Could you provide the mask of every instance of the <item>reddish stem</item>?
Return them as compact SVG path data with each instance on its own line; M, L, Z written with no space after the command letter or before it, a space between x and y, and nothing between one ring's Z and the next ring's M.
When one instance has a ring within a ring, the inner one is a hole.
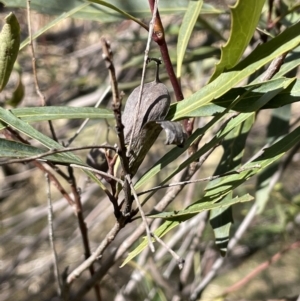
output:
M174 90L177 102L183 100L184 98L180 84L175 74L171 61L167 45L165 38L164 29L161 20L160 15L158 9L156 15L152 39L158 44L160 49L163 61L164 61L165 67ZM193 131L194 119L185 119L183 122L185 130L188 135L191 135L192 131ZM149 5L153 15L155 0L149 0Z

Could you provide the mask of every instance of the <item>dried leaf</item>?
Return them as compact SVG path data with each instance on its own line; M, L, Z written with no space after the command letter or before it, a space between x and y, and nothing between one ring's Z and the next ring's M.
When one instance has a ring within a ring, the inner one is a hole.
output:
M177 122L167 121L158 121L157 123L163 128L166 134L166 142L164 142L168 145L173 144L180 146L183 146L184 143L187 138L187 135L182 126L181 123Z

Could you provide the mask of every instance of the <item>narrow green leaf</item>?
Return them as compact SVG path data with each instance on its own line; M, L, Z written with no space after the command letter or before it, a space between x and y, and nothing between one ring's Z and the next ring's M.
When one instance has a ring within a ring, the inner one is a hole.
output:
M210 82L217 78L223 71L233 68L237 64L249 43L254 33L260 18L261 12L265 2L265 0L260 0L246 1L240 0L236 2L235 6L231 8L231 26L230 35L226 45L222 47L221 58L210 80Z
M190 0L186 11L182 21L178 36L177 51L177 78L180 78L181 76L182 63L185 55L186 49L192 33L194 27L196 23L198 17L200 13L203 2L203 0Z
M109 8L119 13L126 18L131 20L137 23L141 26L146 29L148 29L148 26L144 23L139 20L125 11L112 4L102 0L87 0L90 2L98 4Z
M180 222L176 221L166 221L157 229L154 232L158 237L162 237L167 233L180 224ZM120 267L122 268L123 267L134 258L144 250L148 245L148 239L144 238L143 237L143 242L131 252L128 255L121 265Z
M47 151L36 147L18 142L8 140L0 138L0 157L13 158L26 158L43 154ZM55 154L43 157L43 159L48 160L59 163L65 164L70 163L68 164L74 163L74 159L70 159L65 156L62 155L64 154Z
M285 105L294 102L299 101L300 94L300 90L299 88L300 82L294 78L278 78L273 80L268 81L258 84L253 84L238 88L234 88L227 92L222 96L212 101L213 102L196 109L190 112L188 117L198 117L211 116L223 112L225 108L227 108L231 106L233 100L242 95L247 94L238 102L231 109L240 112L253 112L261 108L273 108ZM266 99L263 95L268 94ZM257 102L259 98L261 102Z
M237 187L256 174L280 158L292 147L299 141L300 135L300 126L280 140L276 142L271 146L265 149L260 156L253 161L245 164L240 168L241 172L238 174L231 175L213 182L215 183L209 186L206 190L207 191L206 196L217 197L221 194L226 193Z
M0 34L0 93L4 89L8 81L15 62L17 58L19 49L20 41L20 27L17 19L13 13L10 13L5 19L5 23Z
M187 208L182 210L170 212L164 212L157 214L153 215L149 215L148 217L157 218L162 218L168 220L177 221L181 222L186 220L197 214L202 212L206 210L210 210L218 208L228 207L237 203L252 201L254 198L248 194L241 197L230 198L220 202L220 198L214 199L209 198L211 197L203 197L187 207Z
M109 119L114 118L113 112L111 110L102 108L78 107L56 107L32 107L20 108L12 109L11 112L17 117L27 122L32 122L52 120L63 119L83 119L87 118L94 119ZM0 125L0 129L6 128L4 124Z
M296 78L278 78L267 82L261 83L258 87L257 84L251 85L253 84L240 88L235 88L230 90L226 94L219 98L213 101L214 103L220 106L227 107L231 105L233 99L242 93L245 93L246 90L250 92L239 102L232 109L241 112L254 112L262 108L268 108L273 106L276 99L280 99L280 102L286 104L283 95L292 88L296 81ZM272 101L272 105L268 103Z
M288 51L298 46L300 42L300 37L298 33L300 30L300 21L296 25L291 26L278 36L266 43L257 47L252 53L235 67L227 72L222 73L220 76L197 92L180 102L176 103L168 115L166 119L177 120L187 117L193 111L207 104L213 100L220 97L241 81L269 62L283 53Z
M6 110L0 107L0 120L5 123L24 134L38 141L49 149L63 149L63 146L61 145L57 142L44 135L25 122L18 118L8 110ZM78 157L78 159L70 154L62 154L65 156L70 158L74 157L75 161L74 163L80 163L81 161Z
M74 107L60 106L56 107L52 106L50 107L38 107L18 108L11 110L13 114L25 121L32 122L49 120L66 119L82 119L86 118L95 119L110 119L114 118L114 114L111 110L103 108L79 107Z

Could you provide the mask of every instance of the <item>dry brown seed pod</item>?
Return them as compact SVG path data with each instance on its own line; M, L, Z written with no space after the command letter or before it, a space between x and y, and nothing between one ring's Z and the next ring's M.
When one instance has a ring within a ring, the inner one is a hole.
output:
M157 138L162 129L165 129L167 138L166 143L171 144L183 145L187 135L180 124L164 120L169 110L170 102L170 96L167 88L159 79L159 67L160 61L156 59L149 59L156 61L157 65L156 76L155 81L148 83L144 85L140 105L138 102L141 86L137 87L129 96L122 116L122 120L124 127L125 144L129 144L132 136L131 146L130 144L129 164L131 175L135 174L147 153Z
M160 82L154 81L144 85L142 97L138 112L136 112L138 104L138 98L140 91L140 86L135 89L129 96L124 110L123 115L122 121L125 127L124 131L125 141L128 145L130 138L131 134L134 128L133 140L135 140L140 133L143 127L147 122L151 121L164 120L164 119L168 112L170 104L170 96L166 86ZM135 114L137 114L136 123L135 128L134 125Z
M164 119L168 112L170 104L170 96L167 87L156 79L154 82L151 82L144 85L141 101L138 112L136 110L138 106L138 99L140 91L140 86L133 91L128 98L122 117L122 121L125 127L124 129L125 143L129 144L132 132L134 130L129 161L129 165L132 175L134 175L142 162L148 151L157 138L161 130L161 126L156 123L156 121ZM133 125L136 118L136 126ZM138 116L135 118L135 113Z

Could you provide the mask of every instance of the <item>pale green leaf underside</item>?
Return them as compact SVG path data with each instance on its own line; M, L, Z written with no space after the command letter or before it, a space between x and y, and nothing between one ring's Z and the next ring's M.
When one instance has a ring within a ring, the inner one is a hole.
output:
M197 1L189 1L189 4L186 11L181 24L178 36L177 51L177 78L181 78L181 72L182 64L186 51L187 46L189 41L194 27L201 10L201 8L203 4L203 0L199 0Z

